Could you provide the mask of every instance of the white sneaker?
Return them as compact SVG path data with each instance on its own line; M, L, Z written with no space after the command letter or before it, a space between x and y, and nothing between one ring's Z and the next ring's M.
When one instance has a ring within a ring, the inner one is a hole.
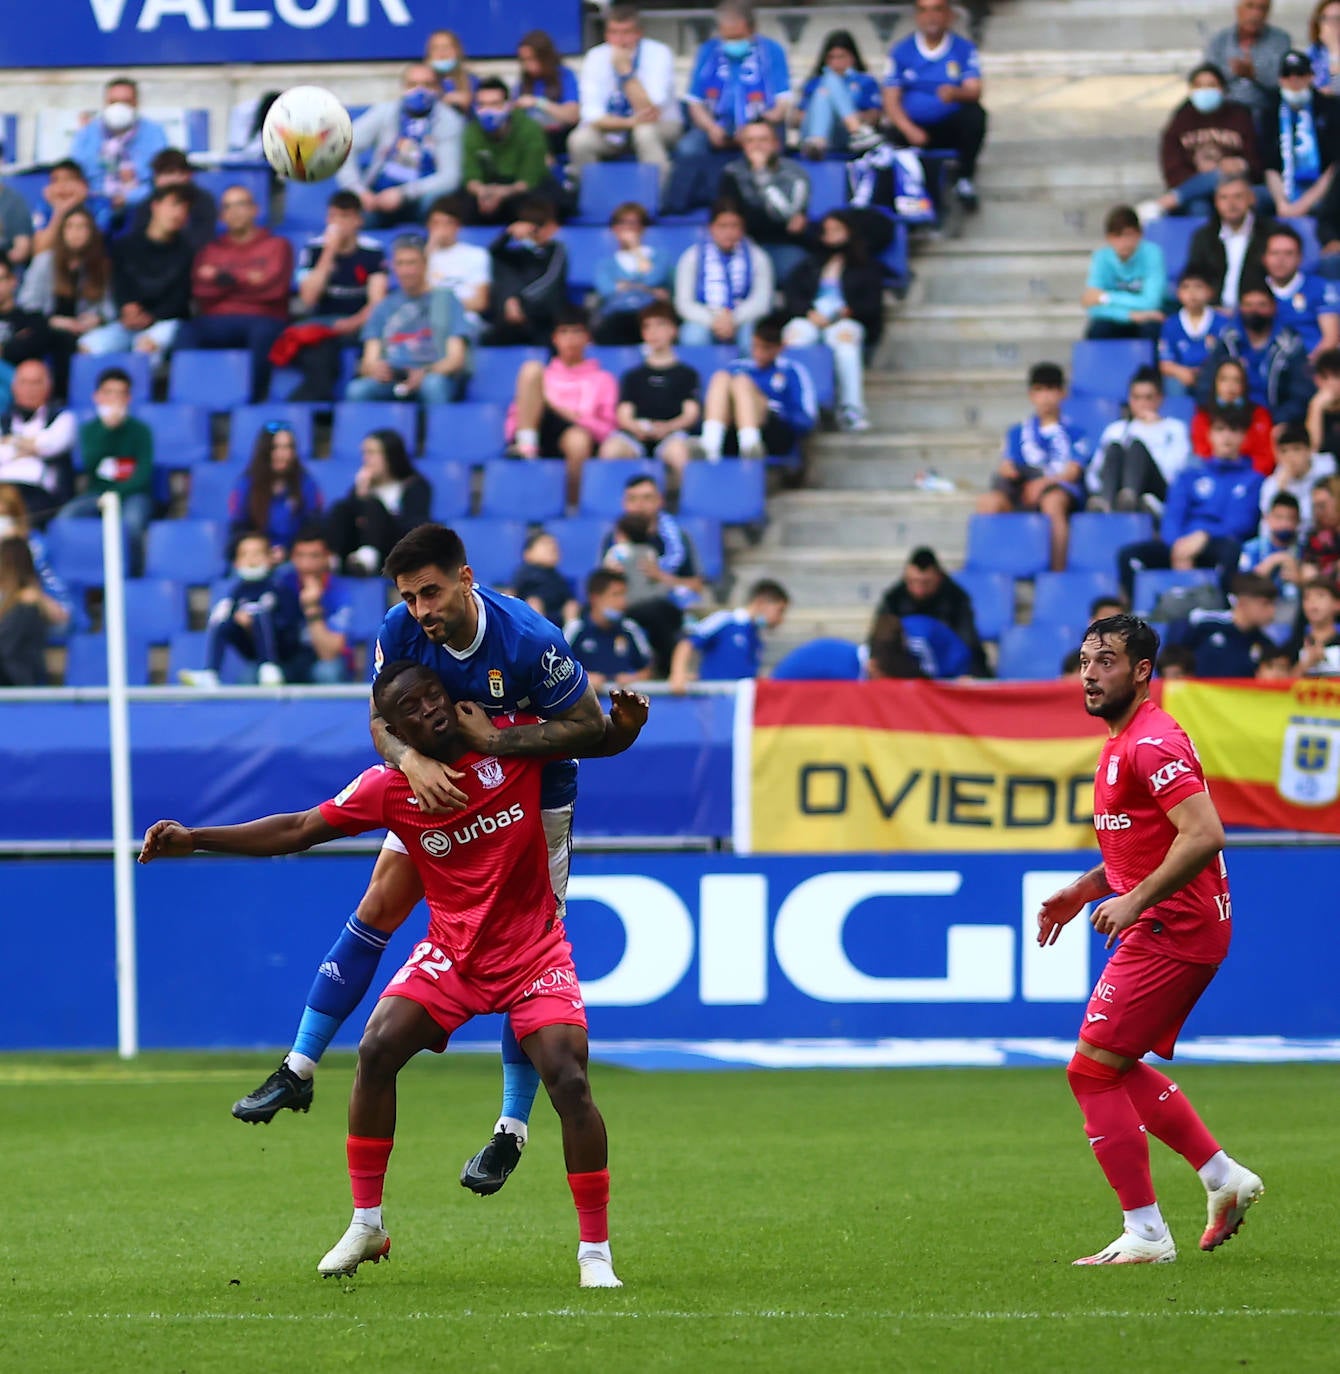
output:
M285 684L285 678L282 669L275 663L261 663L258 668L258 681L260 686L278 686Z
M1237 1233L1248 1209L1265 1192L1261 1178L1234 1160L1227 1182L1222 1187L1208 1192L1207 1200L1208 1222L1199 1247L1204 1251L1213 1250Z
M318 1271L322 1276L353 1275L363 1261L377 1263L389 1254L391 1243L389 1235L384 1229L372 1227L361 1222L352 1221L341 1239L319 1262Z
M198 688L213 689L219 686L218 672L210 669L190 670L183 669L178 671L178 680L185 686Z
M755 460L766 459L767 451L762 439L746 444L741 443L739 447L739 457L743 459Z
M846 406L839 409L838 420L839 428L844 431L854 433L868 432L871 428L871 424L864 410L854 406Z
M616 1288L624 1286L614 1273L608 1242L602 1243L583 1243L579 1245L578 1256L581 1288Z
M1140 224L1145 226L1162 218L1166 212L1157 200L1151 199L1139 203L1135 208Z
M1166 1263L1175 1261L1177 1256L1175 1245L1170 1232L1158 1241L1147 1241L1128 1231L1124 1231L1115 1241L1098 1253L1073 1261L1073 1265L1082 1266L1117 1264Z

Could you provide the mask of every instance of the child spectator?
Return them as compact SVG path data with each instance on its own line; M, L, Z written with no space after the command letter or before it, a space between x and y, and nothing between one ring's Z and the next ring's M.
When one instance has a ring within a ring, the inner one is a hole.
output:
M17 535L0 539L0 687L27 687L44 685L46 678L45 661L46 623L42 608L42 588L27 540Z
M1223 317L1209 307L1213 294L1211 285L1201 270L1188 266L1182 273L1177 286L1179 310L1165 319L1161 327L1158 348L1159 367L1163 377L1166 394L1176 396L1194 394L1200 370L1223 325Z
M665 301L655 301L639 312L644 360L622 376L616 417L618 430L606 439L598 452L601 458L632 458L654 456L666 464L677 485L691 455L689 434L698 427L702 412L699 396L701 385L698 371L678 359L674 346L678 323L673 308Z
M296 598L303 617L296 640L279 664L286 683L332 685L352 680L353 665L348 635L354 610L346 583L331 574L331 551L323 527L313 523L300 529L293 538L290 562L276 571L276 584L287 598L290 591Z
M1340 480L1333 477L1319 480L1312 487L1312 513L1307 534L1304 536L1302 554L1302 575L1305 580L1320 576L1334 580L1340 567Z
M514 219L489 248L493 280L487 314L488 328L482 341L489 345L526 345L548 342L558 313L568 304L567 283L568 260L565 245L556 238L559 227L554 207L545 197L535 196L522 200Z
M1094 251L1081 303L1089 310L1088 339L1137 338L1158 340L1163 322L1162 307L1167 274L1161 247L1144 240L1136 210L1125 205L1113 208L1104 220L1105 246Z
M751 587L747 604L732 611L719 611L705 618L687 632L675 648L669 678L671 690L682 694L695 678L700 681L728 681L754 678L758 675L763 649L763 630L778 628L785 617L790 596L778 582L763 578Z
M1100 436L1097 455L1087 469L1086 480L1090 493L1089 508L1101 511L1131 511L1145 509L1157 517L1161 513L1168 488L1190 457L1190 440L1186 425L1180 420L1159 414L1164 393L1159 372L1151 366L1136 371L1128 387L1128 418L1111 423Z
M530 461L543 455L562 455L567 467L569 501L577 501L582 466L615 429L619 382L585 353L591 339L586 314L580 307L567 306L557 315L552 336L554 355L546 366L534 361L523 362L517 376L515 399L507 417L506 437L519 457Z
M1157 676L1165 681L1188 680L1195 676L1195 656L1191 649L1181 645L1173 644L1164 646L1159 656L1156 667Z
M721 199L733 201L743 213L747 237L760 246L772 261L774 280L780 282L806 257L803 237L808 229L807 209L810 191L808 175L798 162L782 156L782 145L774 125L757 119L741 129L738 139L743 156L728 163L723 172L718 194Z
M428 282L430 287L450 290L456 297L464 311L471 339L477 339L484 329L483 317L488 308L492 278L492 259L488 250L479 245L460 241L459 233L469 214L468 202L459 194L441 197L432 203L427 218L428 240Z
M641 626L625 616L628 604L628 578L616 569L598 568L586 579L586 608L567 624L564 632L575 656L585 669L597 691L611 685L624 687L652 677L652 649Z
M869 72L852 35L847 30L835 30L825 35L813 71L801 90L792 121L800 123L802 155L820 161L830 153L863 152L878 145L880 139L876 127L882 112L882 99L878 80Z
M1297 627L1288 647L1291 663L1296 664L1298 673L1304 675L1317 673L1340 674L1340 596L1334 583L1324 578L1313 578L1303 584L1301 591L1301 605Z
M1263 631L1274 622L1278 590L1270 578L1247 572L1235 575L1230 582L1231 608L1225 611L1193 610L1186 622L1169 626L1168 639L1190 650L1194 657L1196 677L1204 679L1254 678L1259 660L1276 646Z
M693 346L732 342L745 349L754 324L768 312L775 282L771 262L761 248L746 238L744 217L732 201L718 201L713 208L707 236L684 252L676 267L674 304L682 321L681 343Z
M564 157L569 135L580 119L580 93L576 75L562 63L552 38L545 31L533 30L522 37L517 48L520 76L512 92L516 108L525 112L544 132L550 157Z
M1340 349L1322 351L1314 361L1313 370L1317 390L1309 402L1306 423L1313 452L1340 457Z
M1191 437L1193 454L1202 458L1210 456L1211 414L1233 413L1241 416L1246 430L1241 452L1264 478L1273 472L1276 462L1272 423L1269 411L1249 399L1247 372L1242 362L1235 358L1226 358L1213 365L1208 395L1200 401L1192 422ZM1340 367L1336 377L1340 381Z
M350 492L331 507L328 521L330 546L345 571L356 576L377 576L393 545L407 532L430 519L431 485L412 463L401 434L394 429L373 430L363 439L360 450L361 464Z
M1275 494L1265 512L1260 533L1244 542L1239 561L1239 570L1270 578L1279 590L1287 596L1296 596L1300 573L1300 524L1299 503L1291 493L1282 491Z
M617 246L615 251L596 262L594 272L597 300L593 323L593 333L597 343L610 346L636 344L641 338L639 312L652 302L670 300L671 266L662 251L644 241L649 218L646 208L636 202L626 202L616 207L611 216L610 227Z
M320 513L323 502L321 493L299 459L294 432L286 423L270 422L258 433L247 470L231 494L229 505L230 528L234 532L261 532L269 538L273 563L277 564L287 559L289 546L298 529Z
M560 550L557 539L546 531L535 531L528 536L523 547L522 561L511 580L513 594L560 628L579 612L571 580L559 570Z
M1006 436L999 466L990 491L978 499L977 509L982 515L1022 510L1039 510L1051 521L1051 565L1054 570L1065 569L1070 513L1083 507L1085 499L1084 474L1091 455L1090 444L1080 427L1062 420L1060 411L1065 389L1064 371L1054 363L1039 363L1031 369L1028 380L1029 401L1034 413L1029 419L1012 427Z
M702 447L707 461L716 462L728 451L746 459L786 455L794 451L800 439L814 429L818 416L813 380L805 366L781 355L785 315L771 315L759 321L749 345L750 357L735 359L726 370L715 373L709 383L704 408Z
M25 540L28 544L40 585L40 608L47 624L57 630L63 629L70 620L73 604L69 589L51 568L42 536L31 530L21 494L14 486L0 483L0 540L15 537Z
M1294 676L1294 662L1287 649L1272 644L1271 650L1263 650L1257 665L1255 676L1257 681L1269 681L1288 680Z
M1261 491L1262 512L1268 510L1278 493L1288 493L1294 497L1300 514L1301 525L1305 527L1311 523L1311 493L1316 482L1336 474L1336 461L1330 453L1313 453L1308 428L1298 424L1283 427L1275 444L1276 462L1273 472L1265 478Z

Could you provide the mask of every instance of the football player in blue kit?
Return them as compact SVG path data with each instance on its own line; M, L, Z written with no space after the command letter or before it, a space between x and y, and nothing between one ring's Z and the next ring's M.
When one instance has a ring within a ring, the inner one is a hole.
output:
M549 850L550 872L561 918L567 886L577 768L568 753L587 752L601 741L606 727L596 694L559 629L521 602L475 584L460 536L441 525L427 524L410 531L392 550L383 569L403 598L384 619L374 653L373 678L386 662L410 658L433 668L457 703L479 702L483 710L460 709L461 727L476 751L493 755L557 756L545 769L542 781L542 817ZM244 1122L268 1122L281 1110L307 1111L313 1099L313 1071L330 1041L369 989L389 938L423 896L421 882L401 843L388 835L365 894L316 972L290 1053L262 1085L234 1105L232 1114ZM502 1108L491 1141L462 1169L462 1185L483 1196L497 1191L518 1162L539 1077L505 1022L502 1040L504 1083ZM465 796L453 783L461 774L421 755L389 733L374 704L370 723L374 747L387 763L403 772L420 804L435 812L460 808ZM487 713L521 710L546 717L540 725L494 729Z

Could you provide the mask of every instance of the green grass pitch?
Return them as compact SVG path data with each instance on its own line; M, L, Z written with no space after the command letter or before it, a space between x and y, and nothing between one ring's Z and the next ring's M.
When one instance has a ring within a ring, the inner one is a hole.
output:
M1076 1270L1068 1262L1114 1237L1120 1216L1089 1152L1061 1069L647 1074L594 1066L593 1084L611 1130L613 1183L612 1242L623 1291L583 1293L576 1285L576 1225L563 1173L555 1118L541 1103L523 1165L495 1199L475 1199L456 1183L461 1162L483 1142L497 1105L497 1059L477 1054L420 1059L402 1075L400 1124L385 1203L393 1257L347 1281L318 1279L314 1265L348 1223L343 1110L353 1060L336 1055L323 1067L313 1114L252 1128L230 1120L228 1105L273 1066L269 1057L151 1055L130 1066L93 1056L0 1057L0 1124L8 1182L0 1256L0 1370L39 1372L276 1371L795 1371L1335 1370L1340 1367L1340 1304L1334 1249L1340 1218L1335 1169L1340 1065L1190 1066L1176 1075L1225 1144L1264 1176L1268 1190L1237 1238L1211 1256L1198 1252L1204 1194L1190 1170L1155 1143L1156 1182L1181 1253L1175 1266Z

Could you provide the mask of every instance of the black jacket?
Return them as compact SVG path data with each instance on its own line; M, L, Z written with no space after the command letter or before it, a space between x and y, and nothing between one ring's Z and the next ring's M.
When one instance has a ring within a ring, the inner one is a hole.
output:
M865 342L867 349L879 341L884 324L883 301L883 268L877 261L858 266L848 263L844 268L841 281L843 299L853 318L861 324L865 332ZM784 307L790 317L804 316L812 306L818 293L822 270L827 258L821 250L795 267L783 284Z
M929 598L922 599L914 598L902 580L892 586L883 595L877 614L893 614L901 619L913 615L927 616L940 621L950 627L966 645L971 655L973 676L989 676L982 643L977 630L971 599L968 593L946 574L937 592Z
M1222 224L1216 211L1193 235L1188 249L1187 266L1203 274L1212 286L1216 303L1220 300L1227 272L1227 251L1219 236ZM1256 216L1242 267L1242 281L1260 285L1264 283L1264 271L1261 261L1268 236L1278 226L1275 220Z
M537 252L524 243L514 241L505 230L489 248L492 266L489 318L494 321L501 320L504 302L511 297L518 297L533 331L546 337L558 312L568 302L567 279L568 263L566 247L559 241L553 239Z
M191 272L195 252L185 234L178 234L169 242L154 242L144 231L131 233L113 243L113 298L118 309L132 302L137 303L156 320L183 319L189 316L191 303Z
M193 251L197 251L213 240L219 233L217 204L213 195L208 189L193 182L182 183L182 189L187 193L190 203L190 215L185 232ZM151 205L150 200L146 198L136 205L132 214L130 228L132 232L141 231L148 227Z

